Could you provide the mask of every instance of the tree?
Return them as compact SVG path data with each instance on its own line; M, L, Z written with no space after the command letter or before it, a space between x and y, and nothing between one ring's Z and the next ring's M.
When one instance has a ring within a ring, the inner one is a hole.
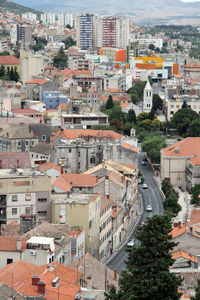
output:
M157 94L153 94L153 108L155 111L160 110L163 108L163 102L159 95Z
M139 100L139 98L138 94L131 94L131 97L132 103L136 104Z
M189 299L194 300L199 300L200 298L200 281L198 278L197 284L198 284L195 290L195 297L192 297ZM115 299L114 297L113 300Z
M137 120L135 112L132 108L131 110L129 110L126 117L126 121L132 123L132 122L136 124L137 122Z
M149 114L144 112L143 112L139 114L137 118L138 123L139 122L145 120L149 118Z
M165 199L163 203L164 208L166 213L167 213L171 216L177 215L180 210L181 212L181 207L176 196L175 195L171 195L166 198Z
M70 37L62 41L65 45L65 50L66 50L72 46L76 45L76 42Z
M5 74L5 66L3 65L1 65L0 70L0 78L4 76Z
M195 119L199 119L199 115L194 111L188 108L182 108L176 112L173 116L171 120L171 124L172 128L176 128L178 131L180 135L185 135L190 125Z
M5 51L0 52L0 56L6 56L10 55L10 52L6 50L3 50Z
M152 106L152 108L149 114L148 113L148 117L150 120L154 120L155 118L156 117L154 108Z
M106 109L112 109L113 107L113 100L111 95L110 94L106 103Z
M65 54L62 47L61 47L58 54L54 57L53 61L53 65L57 68L63 69L67 67L67 64L68 58Z
M155 136L149 135L143 140L142 145L142 149L145 153L146 151L149 158L150 158L153 163L159 163L160 161L160 151L161 149L166 147L165 139L159 136Z
M154 51L155 47L154 44L149 44L148 50L149 49L153 51Z
M15 81L15 79L13 67L12 66L10 72L9 76L10 74L10 79L11 81Z
M160 48L158 47L154 49L156 50L155 51L156 53L160 53Z
M187 102L185 100L182 105L182 108L188 108Z
M189 192L191 195L191 204L198 205L200 204L199 196L200 194L200 184L196 184L192 187L191 188Z
M178 292L178 287L181 282L169 269L173 264L174 261L169 253L177 244L172 241L172 236L169 234L172 229L169 216L158 216L156 215L151 218L148 218L145 225L138 227L136 234L136 237L139 242L139 246L133 247L129 250L128 249L129 255L126 264L127 270L122 271L119 283L119 291L117 292L113 287L106 294L106 299L115 300L115 299L122 300L150 300L154 299L171 300L176 300L180 299L181 293Z
M186 134L189 137L200 137L200 119L196 119L192 121L189 126Z

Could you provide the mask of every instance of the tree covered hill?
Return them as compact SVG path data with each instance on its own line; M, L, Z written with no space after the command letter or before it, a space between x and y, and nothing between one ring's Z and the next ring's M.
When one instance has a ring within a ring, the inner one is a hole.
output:
M10 12L20 15L23 13L30 12L37 14L41 13L40 12L31 8L24 6L18 4L8 0L0 0L0 11L3 12Z

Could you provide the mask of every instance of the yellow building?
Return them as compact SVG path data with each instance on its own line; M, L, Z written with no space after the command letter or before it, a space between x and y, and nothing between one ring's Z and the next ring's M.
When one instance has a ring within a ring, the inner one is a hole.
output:
M63 194L52 194L51 221L52 223L63 224L68 224L72 227L77 226L85 230L85 244L86 248L85 251L88 252L95 257L98 258L99 254L99 229L100 211L101 203L100 198L100 194L89 193L87 194L69 194L71 195Z
M14 72L16 70L20 77L20 60L14 56L12 55L8 55L6 56L0 56L0 68L2 64L3 66L4 64L5 70L6 72L12 68L13 68Z

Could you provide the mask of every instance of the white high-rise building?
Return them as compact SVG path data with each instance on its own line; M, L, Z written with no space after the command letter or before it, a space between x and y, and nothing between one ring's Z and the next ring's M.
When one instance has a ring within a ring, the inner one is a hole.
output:
M27 12L27 13L22 14L22 18L33 21L35 21L36 23L37 19L37 15L31 12Z
M77 46L84 50L86 50L89 48L113 47L119 48L123 48L123 49L127 47L129 43L129 20L124 17L114 17L110 16L106 17L101 17L97 15L91 14L82 14L76 18L77 40Z
M63 26L70 25L72 28L73 26L73 14L68 12L63 12L65 13L59 13L57 16L58 20L58 24Z
M10 32L11 44L12 42L15 46L16 45L17 39L17 24L13 24L12 29L11 27Z
M43 13L45 14L41 14L41 20L42 22L46 22L50 24L52 24L56 22L56 17L55 13Z

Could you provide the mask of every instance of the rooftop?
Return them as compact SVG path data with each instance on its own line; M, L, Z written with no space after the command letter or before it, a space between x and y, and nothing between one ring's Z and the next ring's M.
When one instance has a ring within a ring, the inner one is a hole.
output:
M0 251L9 251L14 252L18 251L17 248L17 241L19 237L15 236L0 236ZM27 238L21 238L21 242L22 242L21 246L21 250L19 251L24 251L26 248L26 244Z
M91 193L90 194L88 193L80 194L77 193L73 194L69 194L71 195L63 194L52 194L52 201L57 204L66 204L64 203L73 204L88 204L94 200L99 196L99 194Z
M172 145L162 149L161 151L163 152L165 156L182 157L187 156L185 157L200 156L200 137L188 137Z
M30 80L25 83L28 84L39 84L40 85L45 83L49 81L48 80L41 78L42 79L38 78L36 79Z
M19 65L20 63L19 59L12 55L8 55L6 56L0 56L0 65Z

